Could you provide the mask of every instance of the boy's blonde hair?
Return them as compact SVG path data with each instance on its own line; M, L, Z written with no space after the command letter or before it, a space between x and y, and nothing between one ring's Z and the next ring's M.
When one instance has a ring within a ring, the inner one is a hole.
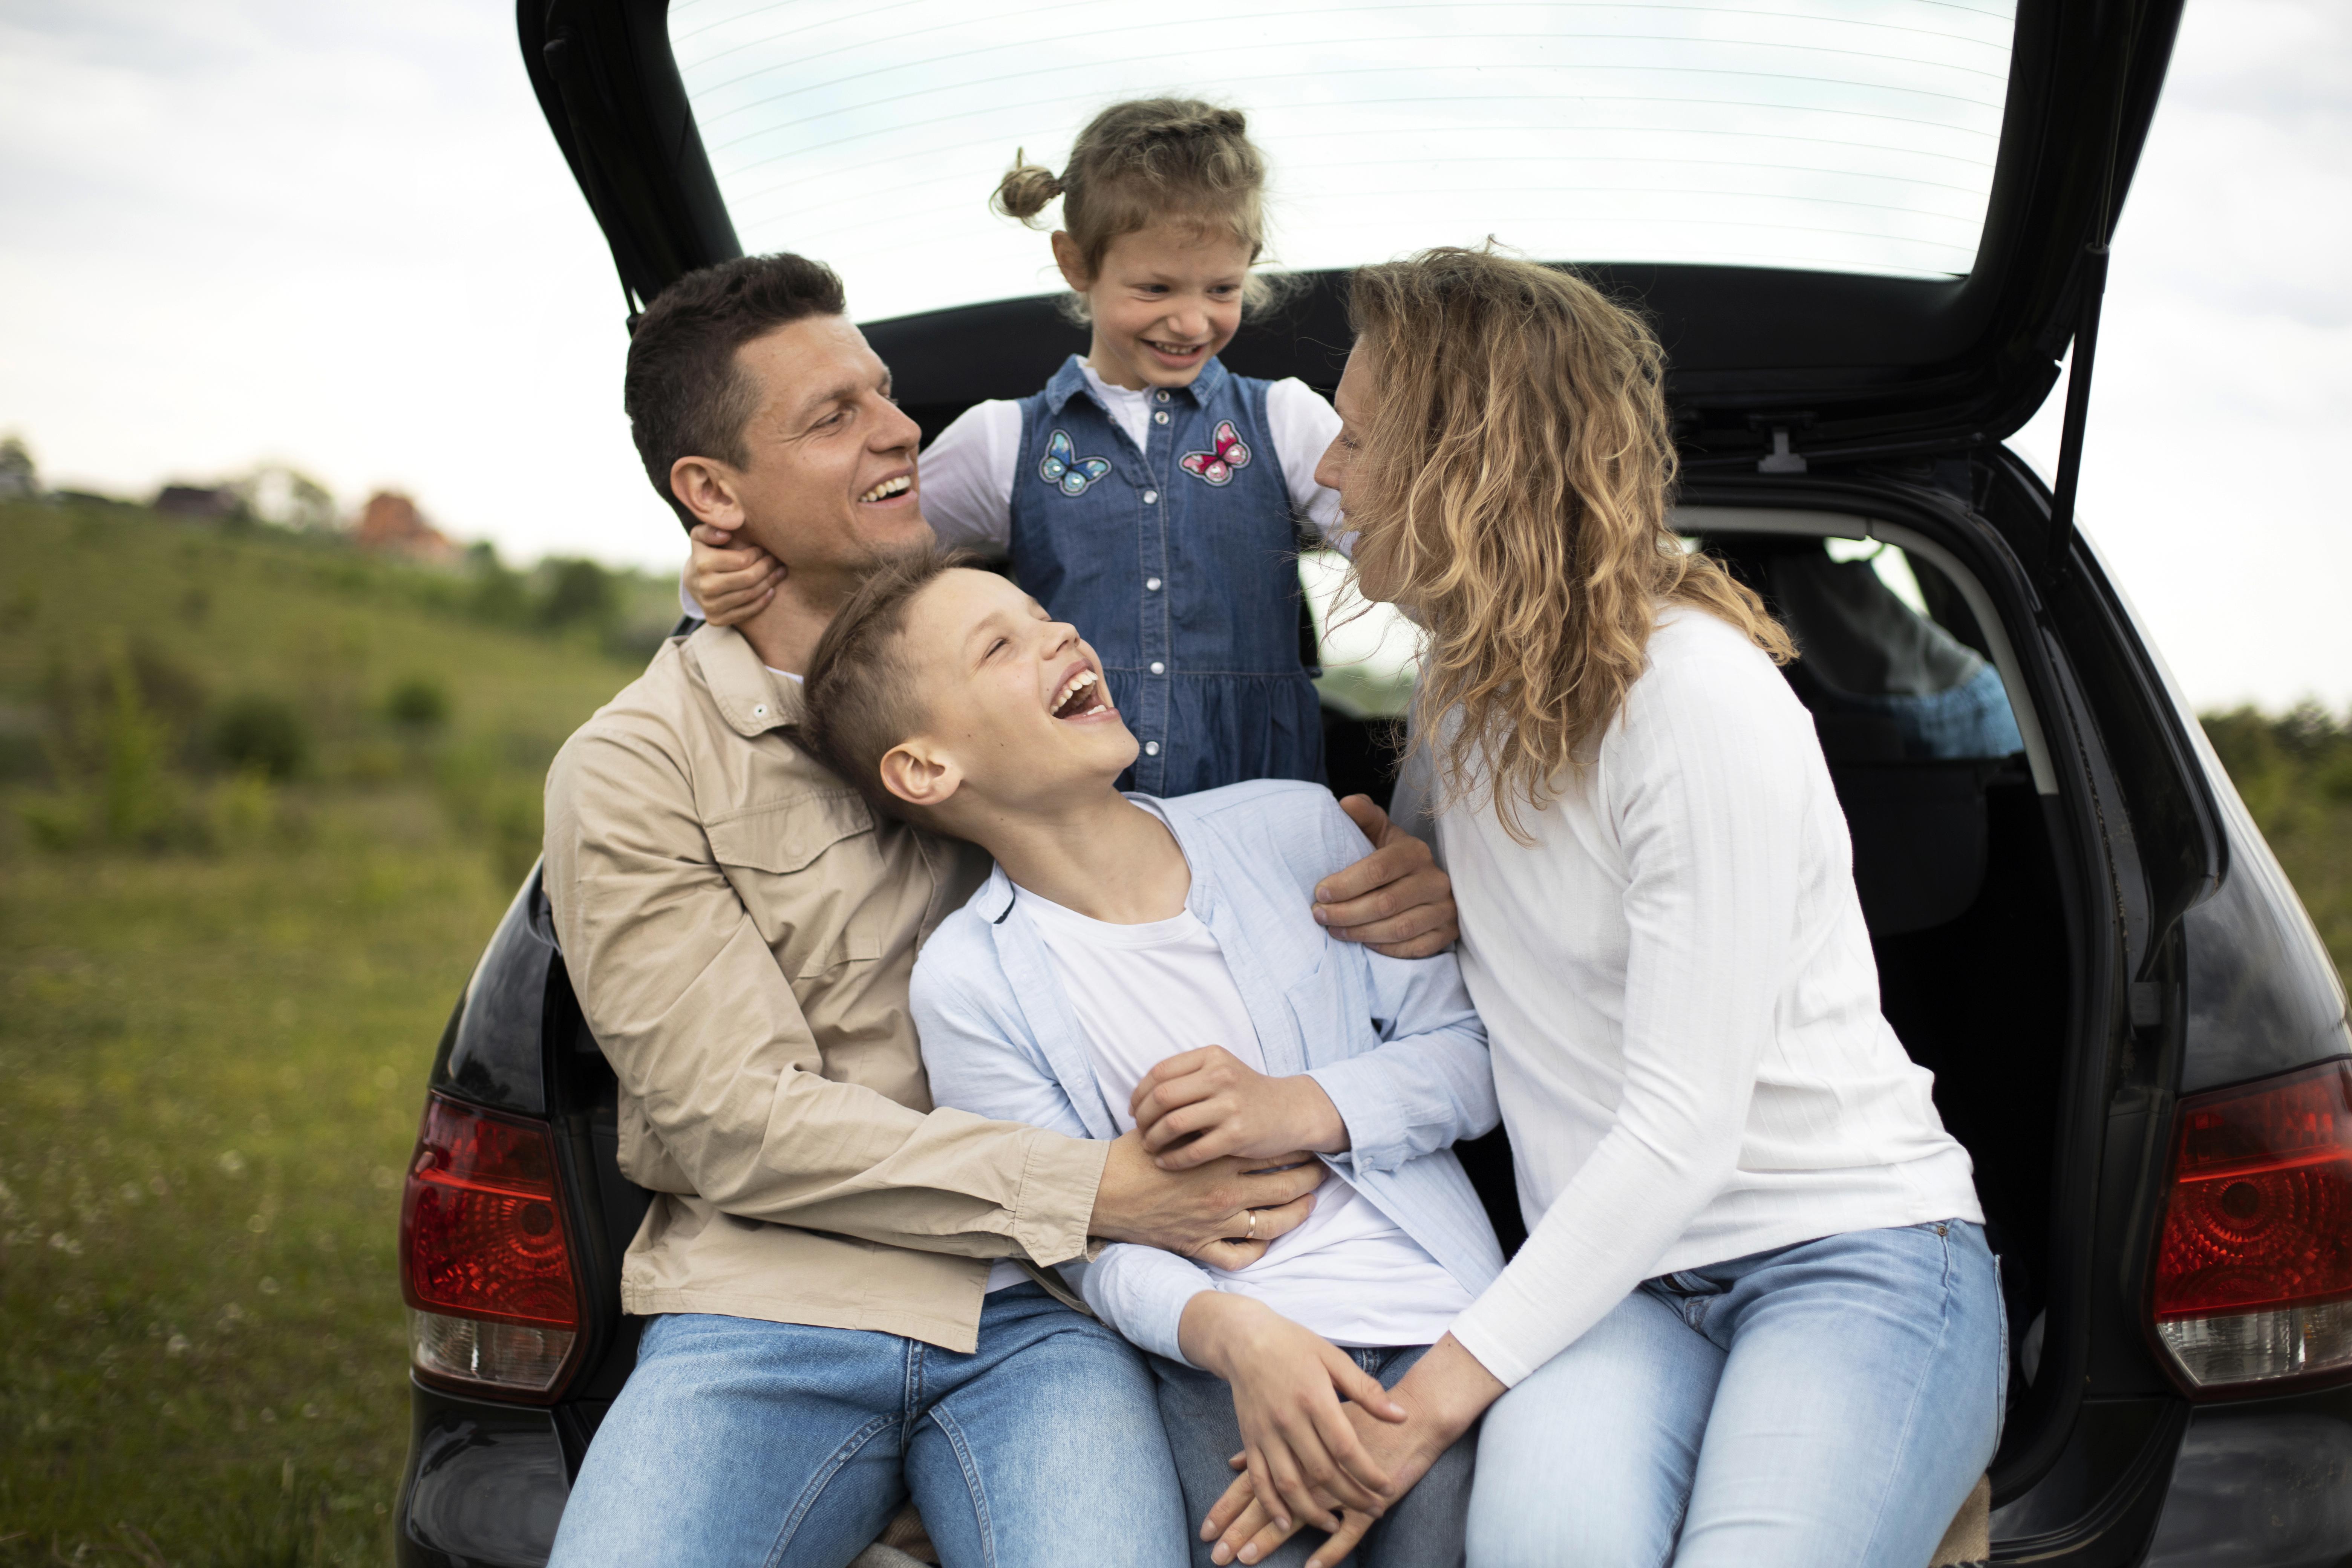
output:
M1263 154L1248 138L1244 112L1199 100L1163 98L1120 102L1100 111L1080 133L1060 175L1018 154L991 200L994 210L1037 228L1043 210L1058 196L1063 203L1062 227L1071 236L1089 279L1097 277L1112 241L1165 220L1194 223L1204 232L1225 228L1248 247L1252 266L1261 258L1265 246L1264 200L1266 167ZM1253 271L1244 287L1244 304L1255 309L1273 302L1273 285Z
M1433 748L1441 787L1451 799L1486 788L1506 828L1522 840L1519 807L1544 808L1614 719L1645 665L1647 641L1661 605L1690 605L1724 619L1779 663L1794 658L1793 644L1756 596L1709 557L1686 552L1666 521L1678 461L1664 395L1664 353L1644 321L1570 273L1496 253L1444 247L1355 273L1349 310L1360 353L1369 353L1378 389L1348 489L1356 567L1418 616L1427 632L1415 699L1416 744ZM1458 712L1459 723L1441 741L1440 720Z

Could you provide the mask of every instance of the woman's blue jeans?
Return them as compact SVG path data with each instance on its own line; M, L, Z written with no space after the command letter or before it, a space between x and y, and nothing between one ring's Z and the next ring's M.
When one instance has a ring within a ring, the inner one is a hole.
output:
M1192 1532L1144 1357L1109 1329L1023 1284L987 1296L975 1353L962 1355L897 1335L706 1315L659 1316L646 1324L635 1368L593 1442L560 1525L551 1562L558 1568L677 1564L677 1568L841 1568L875 1539L910 1494L947 1568L1033 1568L1113 1563L1185 1568Z
M1469 1568L1923 1568L1994 1452L2004 1412L2007 1334L1996 1266L1978 1226L1958 1220L1835 1236L1645 1282L1583 1337L1507 1393L1484 1416L1466 1543Z

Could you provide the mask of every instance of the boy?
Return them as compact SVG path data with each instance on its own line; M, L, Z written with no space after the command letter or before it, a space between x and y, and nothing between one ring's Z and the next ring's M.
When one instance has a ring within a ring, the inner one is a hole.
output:
M803 742L879 809L979 844L998 861L990 881L933 935L914 970L911 1001L937 1103L1102 1140L1135 1128L1165 1169L1229 1154L1327 1164L1310 1218L1268 1247L1244 1236L1190 1260L1144 1247L1111 1246L1074 1279L1097 1314L1150 1353L1181 1484L1196 1518L1225 1492L1240 1448L1260 1489L1327 1531L1339 1522L1330 1503L1378 1512L1379 1474L1339 1407L1343 1397L1383 1419L1403 1418L1385 1393L1502 1268L1493 1231L1450 1146L1499 1120L1484 1035L1450 955L1401 962L1329 938L1307 913L1317 879L1361 857L1363 837L1320 785L1250 783L1168 801L1119 795L1113 783L1138 754L1088 646L1005 579L929 552L887 563L834 619L808 669ZM1472 1452L1465 1439L1373 1527L1358 1553L1367 1565L1459 1562ZM1269 1560L1304 1562L1313 1542L1297 1537ZM1000 1264L989 1289L1025 1282L1018 1266Z

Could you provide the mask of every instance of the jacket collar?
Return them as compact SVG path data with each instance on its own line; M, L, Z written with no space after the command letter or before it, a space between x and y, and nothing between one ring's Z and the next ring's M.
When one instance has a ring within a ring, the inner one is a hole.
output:
M698 671L724 721L740 735L749 740L776 729L798 724L805 712L800 684L769 671L746 638L734 629L704 624L685 639L684 656Z
M1045 405L1049 414L1058 416L1072 397L1082 395L1100 408L1104 405L1087 379L1083 356L1072 353L1044 390ZM1217 358L1212 357L1189 386L1181 390L1181 395L1189 397L1196 406L1204 405L1220 393L1230 374Z

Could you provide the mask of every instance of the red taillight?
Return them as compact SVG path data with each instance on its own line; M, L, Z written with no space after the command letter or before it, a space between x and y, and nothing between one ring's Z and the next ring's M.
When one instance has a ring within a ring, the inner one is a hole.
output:
M553 1144L546 1126L476 1109L436 1095L428 1101L404 1194L400 1239L403 1294L411 1311L412 1352L416 1370L436 1378L541 1394L552 1392L570 1361L581 1327L580 1296L556 1175Z
M2158 1338L2191 1386L2200 1390L2352 1371L2352 1063L2341 1059L2254 1084L2182 1099L2177 1115L2171 1189L2154 1271L2150 1307Z

